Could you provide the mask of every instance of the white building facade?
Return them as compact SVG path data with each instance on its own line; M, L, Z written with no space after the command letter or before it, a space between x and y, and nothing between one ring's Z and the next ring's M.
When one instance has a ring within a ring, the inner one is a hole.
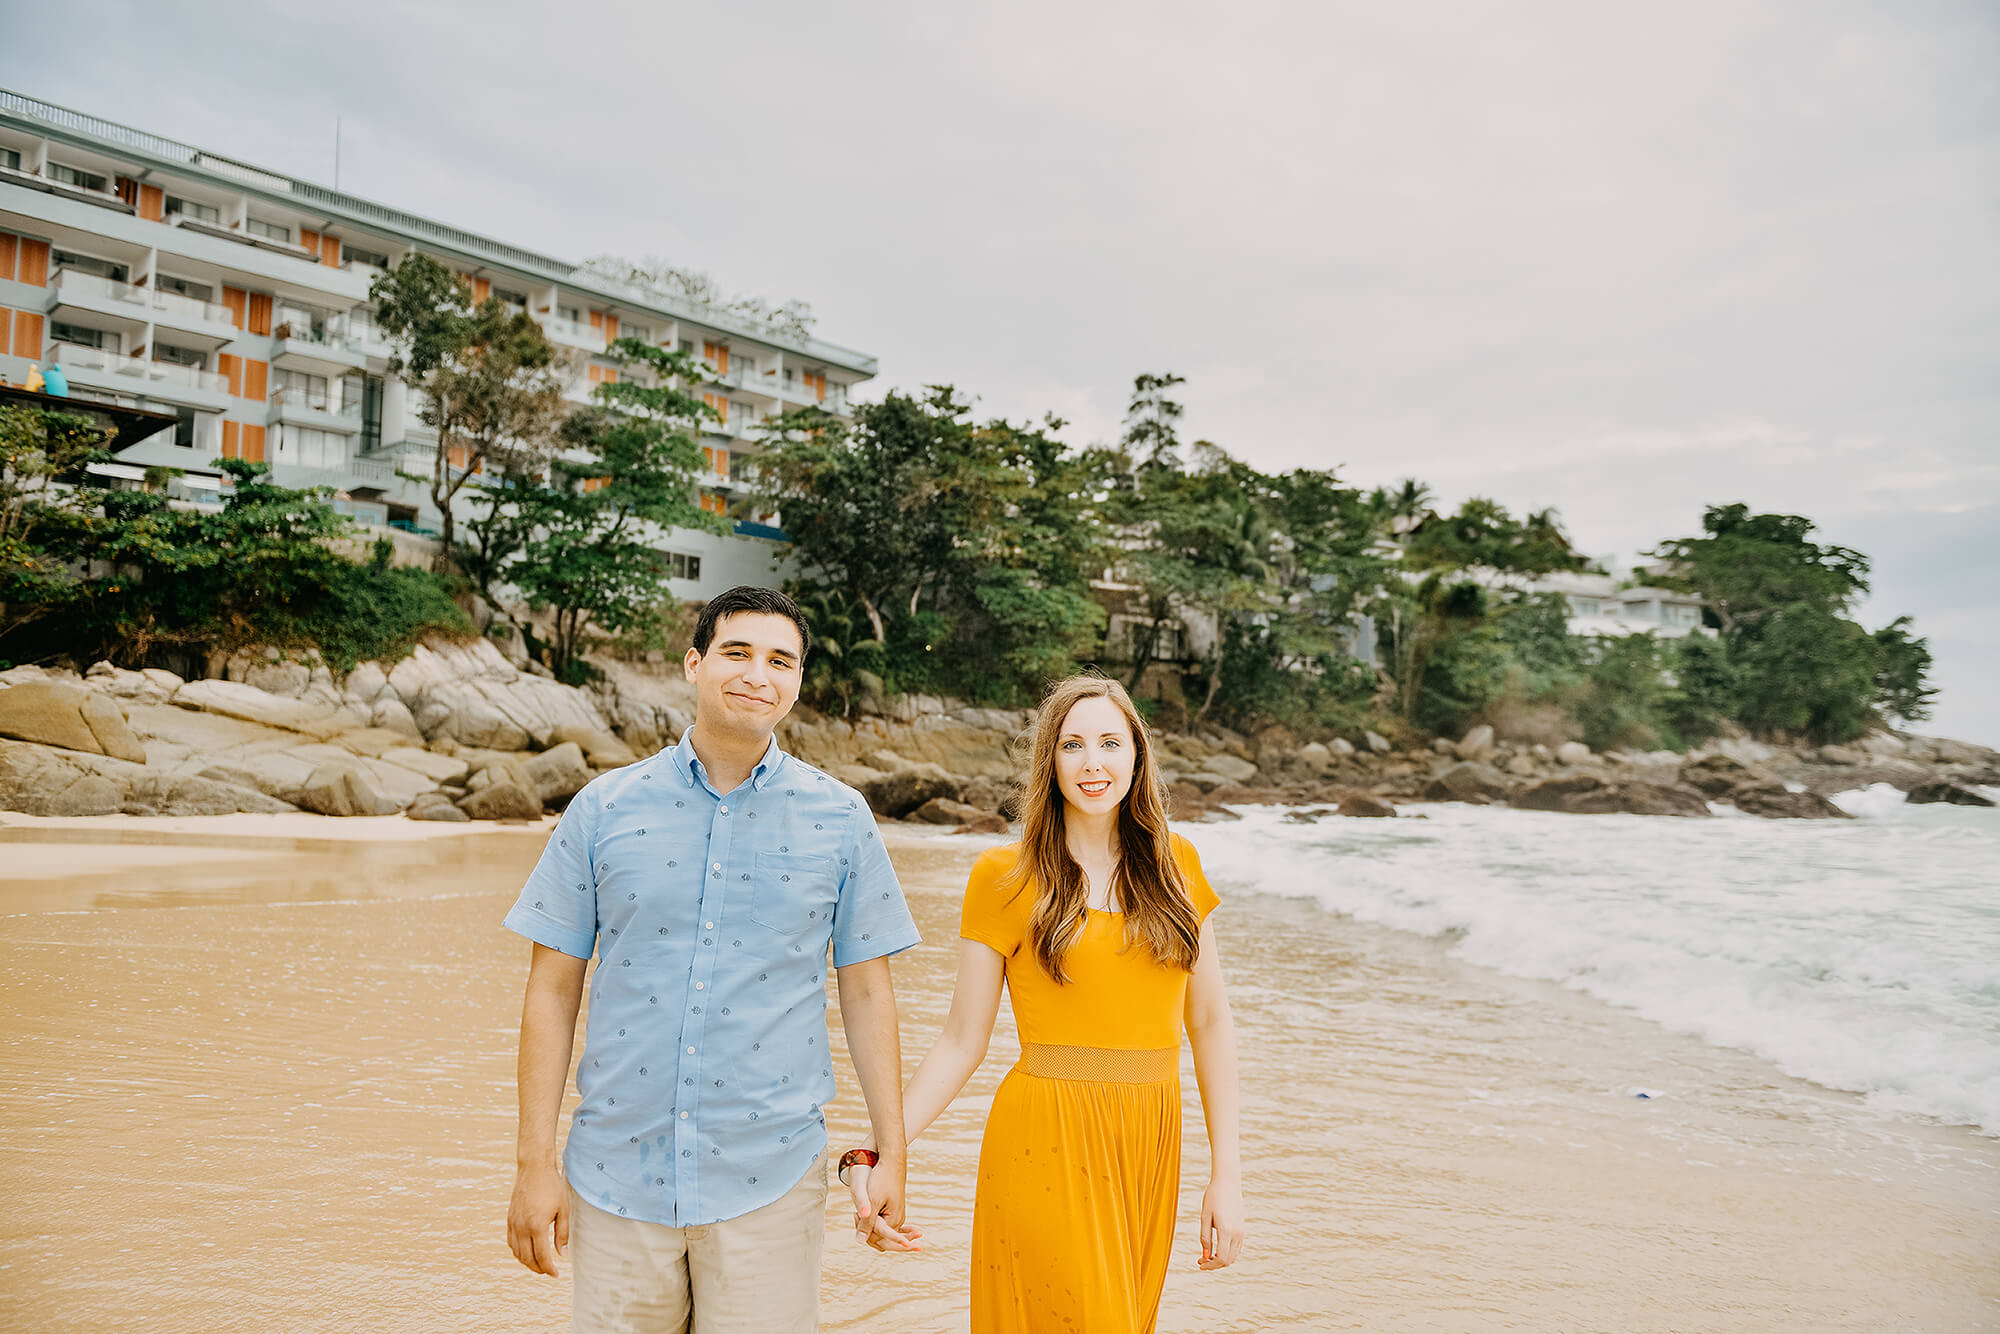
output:
M800 338L583 271L573 263L0 89L0 377L19 386L33 367L61 366L74 397L174 413L179 426L119 453L121 469L170 468L169 494L194 503L218 503L227 486L214 459L265 461L280 485L333 487L336 506L362 523L427 534L441 520L423 485L398 474L431 475L438 446L411 391L388 370L392 349L375 326L368 286L381 271L419 252L458 272L480 302L494 296L535 316L574 370L567 396L583 404L599 382L634 373L607 355L611 342L629 336L700 357L716 381L702 395L719 419L708 424L698 504L721 516L746 492L761 421L810 404L845 417L853 388L877 374L876 358L816 339ZM727 536L674 529L656 536L673 560L675 596L699 600L734 583L777 580L783 534L767 524L738 518Z

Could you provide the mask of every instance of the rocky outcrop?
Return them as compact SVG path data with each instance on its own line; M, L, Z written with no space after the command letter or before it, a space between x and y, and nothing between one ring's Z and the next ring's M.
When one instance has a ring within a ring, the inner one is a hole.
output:
M135 763L146 762L144 748L127 724L123 710L110 698L79 686L46 681L24 681L0 692L0 736L79 752L105 755Z
M1474 761L1463 761L1443 769L1426 785L1423 795L1430 800L1485 803L1506 801L1517 785L1514 780L1487 764Z
M911 766L874 778L866 779L856 786L873 811L888 818L904 818L933 801L943 799L958 804L964 795L963 783L937 765L919 767Z
M609 726L588 693L514 668L486 639L458 643L435 643L420 646L387 673L387 686L408 709L420 733L431 742L446 738L462 745L513 751L550 746L556 729L568 726L603 732Z
M1005 833L1010 829L1007 820L996 813L985 811L969 804L937 796L910 813L908 818L918 822L955 826L960 832Z
M1983 795L1946 780L1932 780L1911 788L1907 794L1907 801L1912 804L1947 804L1976 807L1994 807L1997 803Z
M1584 814L1620 813L1690 817L1708 817L1711 813L1703 794L1685 786L1629 781L1610 781L1592 774L1573 773L1546 779L1527 785L1512 795L1511 803L1516 809Z
M1771 818L1820 819L1826 818L1839 819L1852 818L1825 798L1808 790L1793 790L1778 782L1753 782L1738 784L1728 792L1728 800L1745 813Z

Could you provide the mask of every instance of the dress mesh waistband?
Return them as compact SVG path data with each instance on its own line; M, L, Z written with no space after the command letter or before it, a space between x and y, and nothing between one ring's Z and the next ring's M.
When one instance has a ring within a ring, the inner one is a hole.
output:
M1044 1078L1083 1081L1129 1083L1151 1083L1177 1080L1179 1071L1179 1048L1133 1050L1078 1046L1023 1043L1018 1068L1027 1074Z

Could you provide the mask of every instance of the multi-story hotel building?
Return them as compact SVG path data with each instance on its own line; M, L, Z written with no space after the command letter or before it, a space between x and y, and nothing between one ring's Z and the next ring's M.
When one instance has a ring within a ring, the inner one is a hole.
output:
M151 468L172 469L169 491L184 502L218 503L226 484L212 461L223 456L265 461L280 485L334 487L338 506L361 522L427 533L440 520L424 485L399 474L431 475L438 441L420 419L415 394L388 370L392 350L375 326L368 292L373 277L412 254L427 254L462 275L479 301L493 296L535 315L575 372L567 394L581 404L599 382L630 372L605 354L613 339L630 335L701 357L717 381L703 396L721 419L709 424L700 504L721 515L744 489L759 420L811 403L844 416L852 387L876 374L876 358L815 339L795 339L758 324L594 275L572 263L160 137L0 89L0 378L20 386L33 366L61 366L73 396L174 414L179 425L121 451L108 476L138 481ZM675 594L698 599L735 582L770 579L778 530L739 518L728 537L679 529L660 536L673 558Z

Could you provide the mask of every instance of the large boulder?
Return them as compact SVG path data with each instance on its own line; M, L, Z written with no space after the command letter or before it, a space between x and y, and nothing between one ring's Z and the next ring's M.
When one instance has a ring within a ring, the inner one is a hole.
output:
M1777 782L1752 782L1738 785L1729 792L1728 798L1737 808L1751 814L1769 818L1843 819L1851 817L1824 797L1808 790L1794 791Z
M0 691L0 736L87 753L98 754L143 764L147 757L144 747L128 725L118 705L106 696L75 685L45 681L24 682Z
M131 780L120 810L127 814L169 816L202 816L241 813L277 813L293 811L295 806L251 788L196 775L178 774L147 774Z
M1694 817L1707 817L1711 813L1701 792L1682 786L1642 782L1613 782L1592 774L1573 773L1560 775L1526 786L1512 796L1511 803L1516 809L1588 814L1597 813L1622 813Z
M1386 754L1392 750L1391 744L1387 739L1372 731L1364 731L1364 740L1371 752L1378 754Z
M182 678L161 668L136 671L119 668L104 660L92 665L85 675L85 683L90 689L119 699L147 705L161 705L167 703L183 683Z
M462 642L435 641L418 647L389 673L389 684L410 711L421 734L433 743L444 737L462 745L501 750L519 750L550 745L555 730L567 724L601 731L608 726L588 692L517 670L485 638Z
M1008 822L996 813L983 810L969 804L940 797L932 799L911 813L909 818L920 822L954 826L975 832L1006 833L1009 827Z
M1428 800L1474 802L1496 802L1506 800L1516 786L1507 776L1488 764L1474 761L1463 761L1446 768L1434 776L1424 789L1423 795Z
M620 768L637 762L641 757L610 729L592 729L569 724L557 727L552 734L552 739L556 744L573 743L580 747L586 760L592 768L602 770Z
M1555 749L1554 756L1557 762L1567 767L1574 767L1589 763L1593 758L1593 753L1587 745L1578 741L1565 741Z
M1993 807L1996 803L1983 795L1946 780L1933 780L1917 784L1908 791L1906 800L1911 804L1949 804L1973 807Z
M351 758L344 761L330 759L315 767L298 793L298 804L305 809L329 816L377 816L397 813L405 804L382 792L358 762Z
M583 750L574 742L566 742L547 751L527 758L521 766L535 785L535 790L543 802L557 802L572 796L591 780L593 772L585 760Z
M330 703L320 698L293 699L274 695L245 683L211 679L186 682L173 696L172 704L264 726L293 731L319 739L369 723L365 712L356 707Z
M1752 769L1732 755L1716 752L1687 760L1680 768L1681 782L1697 789L1712 799L1725 799L1740 784L1771 781L1767 775Z
M410 806L404 813L408 819L424 821L465 823L470 821L472 817L453 803L443 793L437 793Z
M934 765L906 767L865 784L860 790L872 810L885 818L903 818L933 799L942 798L954 801L963 800L964 786L960 780Z
M1348 789L1341 793L1336 812L1342 816L1357 818L1396 818L1396 811L1394 806L1374 794L1356 789Z
M1459 757L1468 761L1484 760L1491 757L1495 748L1495 733L1491 725L1481 724L1470 729L1456 744L1455 751Z
M116 813L122 806L125 786L113 777L94 772L78 755L40 744L0 740L0 808L40 816L98 815Z
M538 794L515 781L503 780L488 783L477 791L470 793L458 803L458 808L471 819L500 820L535 820L540 818L544 804Z
M1250 785L1259 778L1259 770L1256 764L1225 752L1219 752L1210 756L1203 766L1206 772L1218 775L1229 785Z

